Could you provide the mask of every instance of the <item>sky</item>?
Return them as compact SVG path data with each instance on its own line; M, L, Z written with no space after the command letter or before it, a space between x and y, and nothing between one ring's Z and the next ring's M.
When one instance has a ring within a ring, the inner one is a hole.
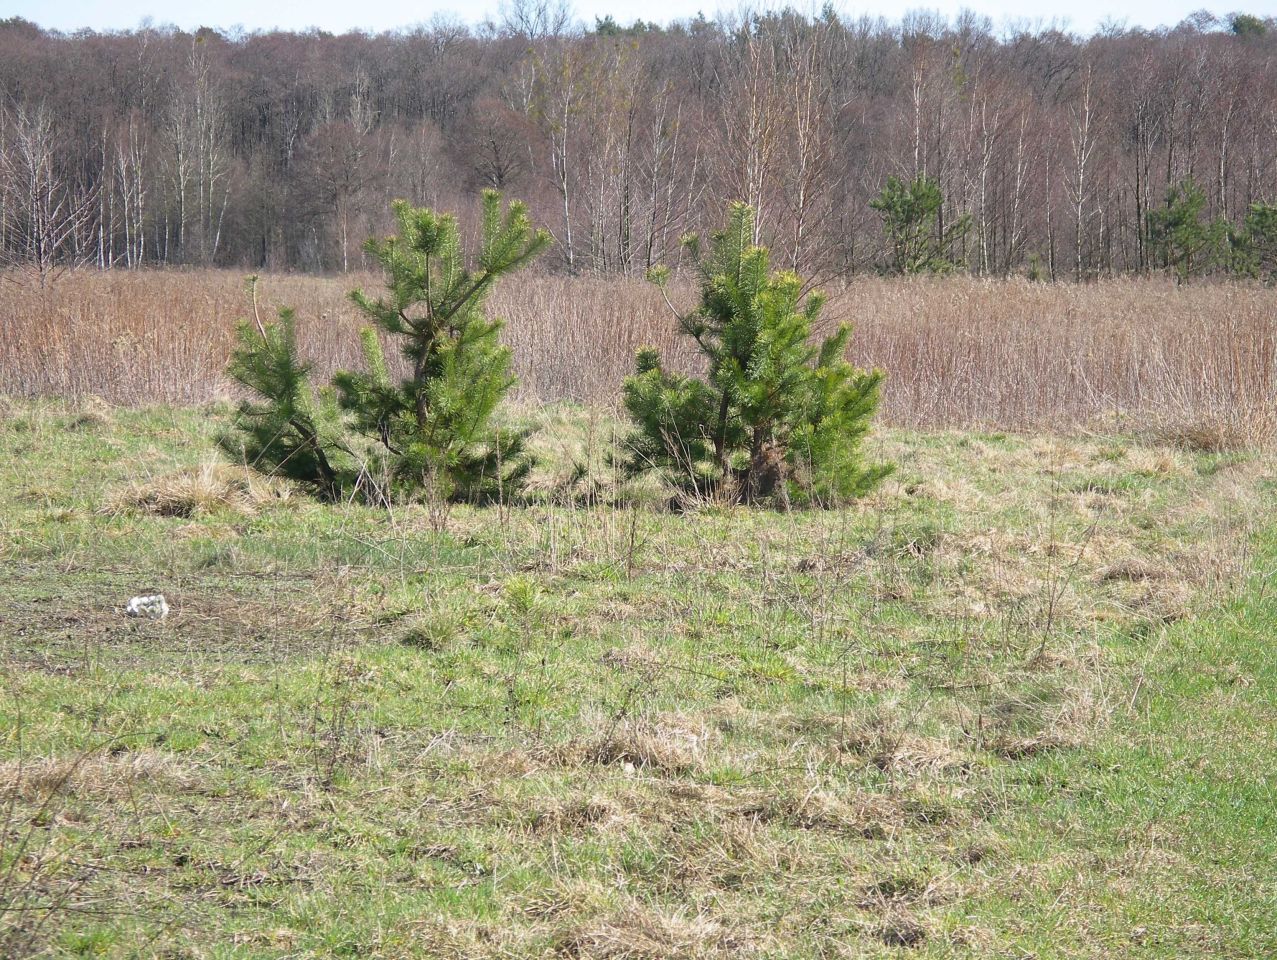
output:
M373 0L362 3L339 0L196 0L180 4L145 0L0 0L0 19L19 16L47 28L68 31L86 28L103 31L135 28L148 18L156 25L172 24L185 29L206 26L227 29L239 26L247 30L276 28L302 30L313 27L336 33L356 29L372 32L409 27L441 13L474 23L497 14L499 0ZM903 10L918 6L952 16L964 8L992 19L995 28L1010 23L1051 23L1086 35L1108 22L1143 27L1172 26L1204 6L1203 0L1134 0L1124 3L1107 0L1040 0L1028 3L1023 0L964 0L905 3L871 0L862 4L835 3L839 10L853 16L863 13L897 20ZM709 16L725 5L719 0L649 0L641 5L613 0L574 0L572 6L579 18L589 24L595 16L611 15L625 25L638 17L663 22L691 17L702 10ZM1224 7L1209 7L1218 15L1238 11L1263 16L1277 16L1277 0L1235 0ZM819 8L820 3L798 3L793 6Z

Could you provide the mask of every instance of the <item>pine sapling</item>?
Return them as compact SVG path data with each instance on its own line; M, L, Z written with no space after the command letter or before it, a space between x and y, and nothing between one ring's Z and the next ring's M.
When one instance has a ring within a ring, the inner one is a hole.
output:
M238 345L231 358L227 374L262 399L245 401L240 405L236 432L219 435L217 443L232 458L268 475L281 476L300 483L321 499L338 500L353 486L356 457L344 439L345 430L337 400L331 389L316 391L310 381L310 364L299 360L293 310L283 308L276 323L241 322L237 330Z
M881 371L858 371L843 359L851 331L843 326L818 347L810 339L825 299L819 294L804 295L802 278L790 271L771 272L767 249L752 244L753 214L747 205L735 204L727 228L713 235L709 255L698 264L702 292L696 309L677 317L682 332L694 339L707 361L708 377L703 380L665 371L655 350L639 351L636 373L625 382L624 401L634 427L624 468L632 475L656 470L683 493L748 504L773 498L787 505L793 497L816 504L863 495L885 476L890 467L864 465L859 449L878 404Z
M377 326L361 333L365 370L338 372L330 389L314 390L309 381L310 366L298 358L292 314L284 312L277 324L242 324L229 373L263 399L243 405L239 436L223 439L223 447L251 464L305 483L328 500L357 491L381 500L396 493L458 499L488 500L516 490L532 465L524 449L525 431L492 425L493 413L515 382L510 369L511 353L499 340L502 322L486 317L485 303L496 281L524 266L549 243L549 235L532 228L524 205L515 201L504 210L497 191L485 191L482 200L482 240L472 263L462 249L456 217L398 202L394 205L399 234L365 245L385 271L388 292L376 298L355 290L350 299ZM381 334L399 342L410 373L396 383L382 348Z

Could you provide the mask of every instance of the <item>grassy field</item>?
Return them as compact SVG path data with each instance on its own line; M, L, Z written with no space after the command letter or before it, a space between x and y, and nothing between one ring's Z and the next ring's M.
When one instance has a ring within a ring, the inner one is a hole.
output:
M14 400L0 420L0 955L133 957L1259 957L1277 954L1277 753L1273 507L1277 465L1269 454L1117 436L885 430L870 451L899 465L881 491L849 510L785 514L738 509L669 514L617 489L604 464L615 424L605 412L561 405L525 412L548 426L531 503L485 509L325 507L215 460L211 437L231 416L225 407L131 410ZM163 590L174 610L164 623L130 620L120 610L132 594ZM590 464L594 498L567 482L572 460Z

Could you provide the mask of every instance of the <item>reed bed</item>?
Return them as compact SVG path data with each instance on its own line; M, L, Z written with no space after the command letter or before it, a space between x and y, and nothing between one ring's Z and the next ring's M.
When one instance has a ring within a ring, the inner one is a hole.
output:
M831 291L824 321L854 323L853 359L888 371L881 418L897 426L1067 430L1115 424L1258 439L1272 434L1277 393L1277 291L1250 285L1177 286L1162 280L1123 279L1078 286L955 278L912 280L864 278ZM0 280L0 394L98 396L115 404L198 403L235 395L223 373L236 321L253 311L243 273L206 270L64 274L44 289L18 274ZM523 276L509 282L494 294L492 311L508 320L505 336L514 351L519 400L612 403L641 345L656 345L679 370L695 369L695 353L680 336L659 290L639 280ZM362 323L345 294L353 285L375 290L380 280L372 274L337 277L266 275L259 284L259 310L267 317L281 304L297 309L300 338L319 375L360 362L355 331ZM695 298L691 287L675 284L670 297L684 306Z

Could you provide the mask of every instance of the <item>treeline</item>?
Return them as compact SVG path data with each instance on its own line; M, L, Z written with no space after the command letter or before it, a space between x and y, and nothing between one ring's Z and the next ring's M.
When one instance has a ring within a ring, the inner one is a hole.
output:
M6 261L37 266L191 264L335 272L367 266L363 238L389 230L389 199L475 212L472 196L486 186L526 199L533 218L553 233L553 267L571 272L640 272L678 259L680 238L722 220L727 200L742 200L755 211L754 239L772 247L774 261L822 278L922 264L995 276L1023 273L1062 280L1168 269L1180 274L1266 271L1277 231L1277 81L1277 23L1245 15L1218 20L1202 15L1165 31L1110 29L1085 38L1048 28L994 32L986 20L911 14L898 22L782 12L624 27L609 18L584 29L548 0L518 0L497 23L474 28L446 20L393 34L236 33L148 28L114 34L47 32L19 19L0 22L0 249Z

